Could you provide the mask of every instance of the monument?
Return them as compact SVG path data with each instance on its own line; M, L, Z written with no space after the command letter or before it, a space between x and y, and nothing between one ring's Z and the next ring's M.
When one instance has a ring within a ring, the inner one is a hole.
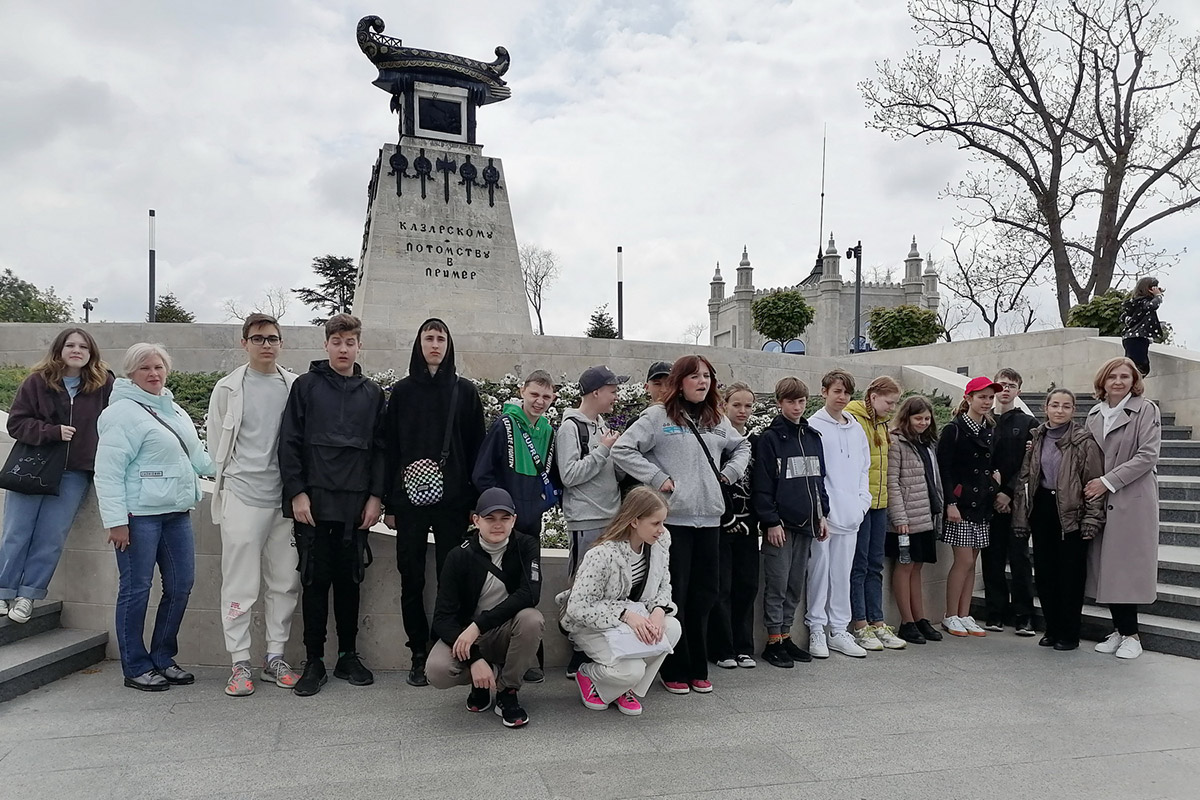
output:
M485 157L476 137L477 109L509 98L512 93L503 78L511 62L504 47L495 48L496 60L487 63L449 54L403 46L400 39L382 35L385 23L378 16L367 16L357 24L358 46L378 70L374 85L388 92L400 125L397 143L382 146L368 186L368 205L353 308L368 330L382 328L413 332L429 316L443 317L453 328L491 333L526 334L532 333L503 166L499 158Z

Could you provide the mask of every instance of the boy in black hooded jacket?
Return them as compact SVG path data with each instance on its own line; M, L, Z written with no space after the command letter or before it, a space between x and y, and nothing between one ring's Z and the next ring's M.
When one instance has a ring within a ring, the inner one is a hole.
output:
M428 684L424 669L431 637L424 601L428 532L434 531L436 571L440 577L447 555L465 538L476 493L470 477L485 433L482 403L473 381L456 375L454 343L448 327L441 319L431 318L422 323L414 342L408 375L392 387L387 409L385 523L396 531L397 565L401 579L401 611L412 657L407 683L420 687ZM441 498L429 504L429 497L410 497L405 478L408 469L410 489L416 489L414 461L438 462L442 479Z

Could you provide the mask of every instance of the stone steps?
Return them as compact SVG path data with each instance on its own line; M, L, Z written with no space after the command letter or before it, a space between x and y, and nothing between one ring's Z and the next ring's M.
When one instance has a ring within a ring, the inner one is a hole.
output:
M1176 545L1196 548L1200 547L1200 525L1189 523L1160 523L1159 545Z
M1159 476L1159 496L1161 501L1200 501L1200 476L1172 476Z
M108 633L62 628L60 622L62 604L56 601L36 603L30 620L23 624L14 623L6 617L0 619L0 701L5 701L104 660Z

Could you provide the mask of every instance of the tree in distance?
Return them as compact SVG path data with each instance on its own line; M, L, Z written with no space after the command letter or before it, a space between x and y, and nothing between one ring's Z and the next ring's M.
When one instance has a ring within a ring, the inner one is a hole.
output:
M544 297L552 283L559 277L560 272L556 254L552 251L533 244L519 245L518 253L526 294L537 320L537 335L544 335L542 311ZM600 338L617 338L613 336Z
M73 318L70 299L59 298L52 287L42 290L32 283L22 280L10 269L5 269L0 275L0 322L38 322L61 323L70 322Z
M597 308L591 316L585 336L589 338L618 339L618 333L611 314L607 311L608 305L606 304Z
M286 315L290 305L289 291L282 286L271 286L262 293L259 300L249 306L245 306L235 298L226 298L222 304L222 309L225 313L227 320L240 322L252 313L264 313L281 321Z
M682 331L682 341L687 344L700 345L700 339L708 328L708 324L703 322L698 321L690 324Z
M195 323L195 315L184 308L174 293L169 292L158 298L155 308L155 322L164 323Z
M911 305L901 305L894 307L875 307L870 311L867 333L874 346L882 350L924 345L933 343L945 334L936 312Z
M329 254L313 258L311 267L319 281L317 288L295 288L291 291L298 296L303 303L311 308L325 312L324 316L312 318L312 325L322 325L331 317L339 313L351 313L355 288L357 283L358 271L352 257L338 257Z
M968 153L971 165L966 178L944 190L976 222L989 222L1025 237L1022 253L1052 272L1061 323L1066 323L1070 308L1107 292L1124 275L1160 271L1170 255L1156 248L1145 234L1158 221L1200 205L1200 37L1176 34L1176 21L1155 11L1155 3L1137 0L910 0L908 7L919 46L899 61L880 60L875 77L858 86L873 117L868 125L897 139L916 137L950 141Z
M751 307L751 311L754 329L768 339L784 342L790 339L799 337L814 320L815 313L800 291L786 290L766 295L755 300Z

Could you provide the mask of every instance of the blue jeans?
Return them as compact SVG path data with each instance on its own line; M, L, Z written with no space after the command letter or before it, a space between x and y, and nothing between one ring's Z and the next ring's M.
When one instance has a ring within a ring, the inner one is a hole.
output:
M38 600L47 597L47 588L56 568L73 522L91 483L91 472L70 470L63 473L58 495L28 495L12 491L6 493L3 527L3 537L0 541L0 599L10 600L18 596Z
M164 669L174 664L174 658L178 651L177 637L195 577L194 539L189 512L176 512L158 515L129 517L130 543L126 551L115 550L119 574L119 588L116 609L116 629L124 676L135 677L153 669ZM156 563L162 577L162 595L159 603L149 653L145 647L144 628L152 580Z
M884 620L882 605L883 593L882 578L887 521L887 510L882 508L869 510L859 528L850 579L850 596L853 621L864 621L875 622Z

